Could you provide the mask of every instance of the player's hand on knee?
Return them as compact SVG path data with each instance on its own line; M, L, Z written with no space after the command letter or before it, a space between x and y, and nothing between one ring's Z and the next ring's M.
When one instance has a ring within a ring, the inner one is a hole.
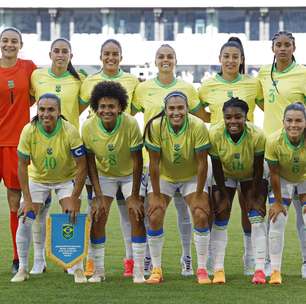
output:
M163 195L161 194L158 195L153 193L149 203L148 211L147 212L148 216L151 216L156 210L161 209L163 212L166 208L167 204L165 199Z
M133 212L132 213L136 218L136 219L138 222L144 218L144 206L143 201L138 197L140 196L131 196L128 201L128 206L129 212Z
M269 210L269 215L270 221L271 219L273 223L275 222L279 214L282 213L286 216L287 215L287 211L285 207L280 203L276 202L277 203L273 203Z
M33 204L31 201L24 201L24 206L22 210L23 214L23 223L25 223L26 218L28 214L28 212L35 212Z

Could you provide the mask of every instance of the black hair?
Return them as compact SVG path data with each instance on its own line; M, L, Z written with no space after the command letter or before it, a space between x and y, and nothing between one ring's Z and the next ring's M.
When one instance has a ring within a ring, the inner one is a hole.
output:
M39 104L40 100L45 99L51 99L55 100L57 104L60 111L61 111L61 102L60 98L56 95L52 93L46 93L42 95L38 98L37 105ZM32 118L31 122L32 124L36 124L38 122L39 118L38 119L38 114L37 114ZM65 120L67 119L62 115L60 115L60 119L61 118Z
M79 75L73 66L70 59L67 67L67 71L75 78L79 80L81 80ZM67 39L63 38L56 38L51 44L50 50L52 50L53 47L55 43L61 41L65 42L68 46L71 52L72 49L71 44Z
M292 42L294 47L295 45L295 39L291 32L284 31L280 31L276 33L275 33L272 39L272 49L274 46L275 40L279 38L279 37L283 35L287 36ZM273 77L273 70L276 63L276 57L274 53L273 62L271 68L270 75L272 82L272 84L275 88L277 92L278 94L279 92L277 86L277 84ZM295 58L293 54L292 57L292 61L295 61Z
M232 38L231 36L225 44L224 43L220 50L220 56L225 47L233 47L237 48L240 52L241 56L241 63L239 66L239 73L241 74L245 74L245 58L244 49L241 41L238 37L232 36ZM219 74L222 75L222 66Z
M246 117L249 110L249 107L247 103L243 100L236 97L231 97L230 99L226 101L223 105L222 112L224 113L227 108L236 107L236 108L240 108L245 114Z
M110 98L117 99L121 107L122 112L124 112L127 107L128 103L128 97L127 93L125 89L120 83L112 81L104 81L99 83L93 88L91 95L90 100L91 109L92 108L96 113L98 109L98 103L100 99L105 97Z
M284 112L283 119L285 119L286 113L291 110L295 111L299 111L303 113L304 115L305 121L306 119L306 110L304 104L301 102L296 102L291 104L290 104L285 108Z
M8 31L12 31L16 33L17 33L17 34L19 37L21 44L23 43L21 31L14 27L7 27L3 29L0 34L0 39L4 33Z
M156 53L155 58L159 50L163 47L170 48L173 52L175 56L176 59L176 52L174 48L169 44L163 44L157 49Z
M164 108L161 112L149 120L146 125L144 131L143 139L145 142L145 137L147 133L150 140L152 140L151 129L152 125L154 120L160 117L161 117L160 129L160 133L161 131L163 122L165 114L165 110ZM172 92L171 92L164 97L164 99L165 109L169 100L173 97L179 97L183 99L186 103L186 104L188 108L188 98L183 92L179 91L174 91Z
M102 51L105 46L106 45L110 43L112 43L116 45L117 45L118 49L119 48L121 56L122 54L122 48L120 43L118 43L120 42L114 39L107 39L101 46L100 52L102 55Z

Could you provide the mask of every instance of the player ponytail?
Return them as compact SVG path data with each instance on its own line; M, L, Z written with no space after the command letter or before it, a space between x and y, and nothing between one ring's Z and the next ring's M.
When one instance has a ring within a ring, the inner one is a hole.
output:
M283 35L286 36L292 41L294 47L295 45L295 39L291 32L284 31L280 31L277 33L275 33L272 39L272 49L274 46L275 40L279 38L279 37ZM276 58L275 53L273 59L273 60L270 72L270 79L271 77L273 87L275 88L278 94L279 94L278 87L277 89L277 84L273 77L273 74L274 68L276 64ZM295 62L295 58L293 54L292 57L292 62Z
M81 80L79 75L73 66L70 60L67 67L67 71L76 79L79 80ZM71 52L72 48L70 43L67 39L63 38L57 38L59 39L55 39L51 44L50 50L52 50L55 43L59 41L61 41L65 42L68 46L68 47Z

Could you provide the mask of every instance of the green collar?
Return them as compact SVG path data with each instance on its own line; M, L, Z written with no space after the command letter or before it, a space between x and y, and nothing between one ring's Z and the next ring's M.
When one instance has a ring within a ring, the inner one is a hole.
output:
M246 137L247 133L246 127L245 125L243 132L238 141L239 142L234 142L231 137L229 133L225 127L224 132L226 138L231 144L236 145L240 145L244 138Z
M103 69L101 72L101 77L104 79L113 80L118 78L122 76L123 75L123 71L120 69L119 69L117 74L113 75L114 76L109 76L103 72Z
M159 86L163 88L168 88L172 87L177 83L177 79L175 77L173 80L170 84L165 84L161 83L158 77L158 76L155 78L154 79L155 83Z
M38 129L42 134L48 138L50 138L57 134L60 129L61 129L62 124L62 120L60 117L57 121L56 125L52 132L46 132L41 123L40 122L39 120L37 123Z
M285 142L289 148L291 148L293 150L297 150L303 147L304 145L304 137L302 134L301 139L298 145L296 146L291 143L286 132L284 131L286 130L283 130L283 134Z
M98 119L98 123L102 131L108 135L112 135L117 131L121 124L122 120L122 114L121 114L117 117L115 126L113 130L112 131L108 131L104 126L102 120L97 115Z
M222 77L222 75L218 74L217 73L215 77L217 81L228 84L235 83L241 80L242 78L242 76L239 72L237 76L234 80L230 81L226 80Z
M273 72L276 73L281 74L286 73L293 69L296 65L296 62L295 61L291 61L293 62L287 66L284 70L280 72L276 70L276 64L274 64L273 68Z
M171 134L175 136L179 136L186 131L188 125L188 121L187 116L186 116L183 124L181 128L178 133L175 132L172 127L170 121L169 123L169 119L167 117L166 120L167 126L170 133Z
M69 71L65 71L64 73L59 76L55 75L51 70L51 68L48 68L48 74L53 77L58 79L66 77L71 75Z

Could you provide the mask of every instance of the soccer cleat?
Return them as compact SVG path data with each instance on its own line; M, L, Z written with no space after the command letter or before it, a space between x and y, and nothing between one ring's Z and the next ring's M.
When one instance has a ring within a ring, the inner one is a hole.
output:
M143 275L138 274L134 274L133 279L133 283L138 284L146 283L144 282L146 281Z
M214 267L213 258L210 254L207 259L206 268L207 266L207 271L209 275L213 275L214 273Z
M86 275L84 276L93 276L95 269L95 267L93 259L88 259L86 262L85 270L84 274Z
M11 272L12 274L16 274L18 272L19 268L19 261L18 259L14 259L12 263L11 270Z
M86 283L87 281L87 279L85 275L83 270L81 269L76 269L74 272L74 282L77 283Z
M67 268L65 272L69 275L74 275L74 269L72 266L71 268Z
M256 270L254 275L252 279L252 283L255 284L265 284L266 282L265 274L263 270Z
M147 284L158 284L162 282L163 281L162 270L160 267L153 267L150 277L144 282Z
M208 275L208 273L206 269L202 268L198 268L197 271L197 280L199 284L211 284L211 281Z
M21 282L25 281L29 279L29 275L28 272L23 269L20 269L11 280L11 282Z
M124 271L123 276L126 277L131 277L133 276L134 260L132 259L124 259Z
M30 274L35 275L41 274L46 272L46 266L45 262L41 263L39 263L34 261L33 267L32 268L30 272Z
M182 266L181 275L184 276L192 276L194 274L192 266L192 260L190 256L183 256L185 257L181 257L181 268Z
M102 270L97 272L96 270L92 277L88 279L88 282L91 283L99 283L105 280L105 273L103 268Z
M301 271L302 279L306 279L306 262L304 262L301 267Z
M244 275L249 276L254 275L255 266L255 262L254 258L247 257L243 256L244 271Z
M282 283L282 280L280 271L275 270L273 271L272 271L270 279L269 284L273 284L278 285Z
M149 276L151 273L152 269L152 265L151 258L149 257L145 257L144 262L144 274L145 276Z
M224 284L226 282L225 277L225 273L223 269L221 269L214 272L213 284Z

